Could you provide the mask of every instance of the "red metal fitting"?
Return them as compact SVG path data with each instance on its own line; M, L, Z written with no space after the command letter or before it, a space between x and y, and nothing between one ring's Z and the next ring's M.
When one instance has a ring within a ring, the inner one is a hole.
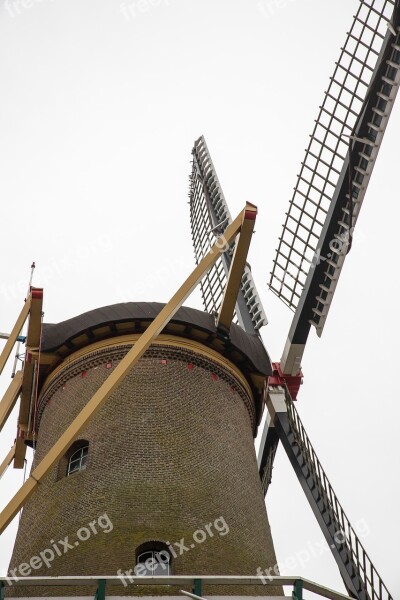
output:
M244 218L247 220L256 220L257 215L257 211L255 210L245 210L245 213Z
M303 379L303 374L301 371L293 376L285 374L282 372L279 361L275 363L272 363L273 370L273 374L269 377L268 381L268 385L275 386L286 386L291 396L292 400L296 400L299 389Z
M30 290L32 295L32 299L39 299L37 300L43 299L43 288L35 288L31 286Z

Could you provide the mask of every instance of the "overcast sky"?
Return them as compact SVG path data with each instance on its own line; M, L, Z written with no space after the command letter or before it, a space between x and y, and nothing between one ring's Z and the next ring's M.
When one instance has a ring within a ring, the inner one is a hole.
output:
M280 359L292 314L267 288L274 251L314 119L358 4L357 0L69 0L0 0L0 187L3 215L1 232L0 331L10 331L24 300L32 260L38 263L33 284L44 287L45 322L57 322L100 306L127 301L167 301L194 266L187 200L192 142L204 133L233 217L249 200L258 206L259 214L250 254L253 274L270 322L262 336L273 361ZM393 595L400 594L397 540L400 532L399 425L398 342L399 333L397 244L400 197L397 184L400 107L396 104L358 223L359 236L346 263L322 339L311 333L303 363L305 377L297 407L329 478L352 522L363 528L362 541ZM298 568L284 570L344 590L332 556L321 548L322 534L284 453L280 447L266 502L280 564L297 555ZM3 507L22 482L22 472L9 469L0 484L0 502ZM1 538L0 572L6 573L17 525L17 518ZM14 414L0 436L1 458L13 443L16 418ZM186 304L201 308L200 294L194 293ZM0 383L2 393L8 385L11 364Z

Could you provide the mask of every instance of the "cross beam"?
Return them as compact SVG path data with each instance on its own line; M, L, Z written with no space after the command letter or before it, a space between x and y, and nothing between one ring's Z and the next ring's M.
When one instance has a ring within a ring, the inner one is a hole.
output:
M32 297L32 292L27 298L23 307L18 317L13 329L8 338L6 343L0 356L0 376L5 366L13 348L19 336L23 326L28 316L31 307Z
M219 238L209 251L137 341L76 417L34 470L31 472L30 476L0 514L0 535L23 506L35 490L41 480L58 459L64 454L72 442L103 404L118 387L150 346L154 340L172 318L206 273L242 230L248 230L248 220L254 221L254 206L247 203L245 208L227 228L223 236L223 245Z
M22 385L22 371L17 371L9 386L0 402L0 431L1 431L11 412L21 391Z
M16 444L14 444L7 455L3 461L0 465L0 479L12 461L15 455Z

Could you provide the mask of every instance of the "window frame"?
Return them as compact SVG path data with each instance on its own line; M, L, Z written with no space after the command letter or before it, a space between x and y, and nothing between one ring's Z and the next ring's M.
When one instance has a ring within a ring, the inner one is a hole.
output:
M66 476L68 477L74 474L82 471L86 469L89 451L89 442L85 440L82 440L80 445L77 447L75 443L70 449L67 455L67 461ZM79 467L71 469L72 463L77 463Z
M166 543L161 542L151 541L140 545L136 551L135 569L139 565L144 565L146 568L146 574L141 573L140 576L144 576L148 577L155 576L168 576L172 574L172 555ZM157 560L157 555L161 554L167 554L168 558L168 562ZM151 558L153 562L151 571L147 568L146 563ZM157 569L162 569L162 573L157 573ZM143 560L140 560L145 556L147 557ZM156 564L154 564L154 560L156 560Z

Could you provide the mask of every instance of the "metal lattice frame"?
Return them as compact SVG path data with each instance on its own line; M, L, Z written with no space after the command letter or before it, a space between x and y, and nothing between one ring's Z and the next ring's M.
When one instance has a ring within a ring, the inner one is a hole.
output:
M220 243L224 244L223 234L232 219L203 135L196 141L192 152L193 156L192 171L189 178L189 197L191 230L196 262L198 264L216 240L220 238ZM249 266L245 266L237 302L235 319L247 332L255 334L263 325L267 324L267 319L254 283ZM200 283L203 301L206 311L216 315L220 308L234 247L232 244Z
M193 168L190 178L190 190L189 194L190 202L190 218L193 244L195 255L196 264L198 264L218 237L218 233L223 232L218 229L213 230L210 225L211 217L210 216L204 191L203 180L195 161L193 161ZM207 274L200 284L204 306L207 312L212 313L217 313L221 305L223 293L226 283L226 273L220 258L211 270ZM224 215L223 221L229 215Z
M363 106L393 11L395 4L394 0L362 0L329 84L304 159L284 225L271 275L270 287L293 311L297 308L310 268L319 262L320 254L319 241L335 190L338 184L349 146L349 138L353 131Z
M337 564L349 595L358 600L394 600L367 553L338 499L313 447L287 388L278 381L267 387L267 402L269 421L263 435L265 450L269 449L259 461L259 467L263 463L268 470L269 456L275 452L276 437L280 440L300 483Z

